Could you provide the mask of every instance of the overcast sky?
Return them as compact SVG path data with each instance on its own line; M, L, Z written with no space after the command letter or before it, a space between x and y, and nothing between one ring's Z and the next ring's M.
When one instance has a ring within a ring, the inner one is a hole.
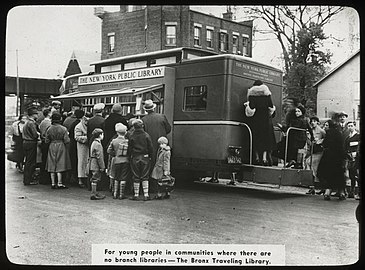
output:
M18 61L19 77L55 78L59 75L63 76L73 51L77 53L86 52L101 53L101 20L94 15L94 6L19 6L9 11L7 19L6 46L6 76L16 76L16 52L18 48ZM349 55L349 47L347 43L349 14L349 10L337 17L325 30L327 35L332 35L345 40L340 44L332 39L328 40L326 46L334 53L333 62L334 66L346 59ZM268 41L254 41L253 55L254 59L280 68L279 58L281 50L278 42L270 37L263 37ZM225 6L208 7L194 6L192 9L222 17L220 13L225 12ZM117 11L119 6L104 6L107 11ZM358 18L355 10L355 20L357 24L355 31L359 32L358 25ZM260 35L255 37L260 40Z

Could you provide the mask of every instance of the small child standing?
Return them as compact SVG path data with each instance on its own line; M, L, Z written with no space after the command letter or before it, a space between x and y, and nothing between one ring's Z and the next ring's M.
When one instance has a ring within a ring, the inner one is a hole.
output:
M166 199L170 198L170 192L173 188L174 180L170 175L170 164L171 150L168 144L168 139L165 137L158 138L159 148L157 152L157 156L155 165L152 172L151 177L157 180L158 186L158 190L155 199L161 199L165 198ZM165 193L163 197L162 193Z
M92 174L90 181L91 181L92 194L90 198L92 200L100 200L105 198L105 195L101 195L97 193L97 185L101 180L101 176L103 171L105 171L105 167L103 149L101 142L103 140L104 136L103 130L99 128L95 128L92 132L92 138L91 136L92 143L90 149L90 170Z
M130 162L133 179L134 196L129 199L134 200L138 200L139 191L140 183L142 183L143 190L144 196L144 201L150 200L149 193L149 178L151 163L151 159L153 151L152 141L150 136L143 129L143 123L141 119L137 119L133 121L133 126L135 130L131 134L129 138L128 145L128 155Z
M114 162L113 161L114 166L110 169L114 171L110 173L114 176L113 199L125 199L125 188L127 179L129 175L130 166L129 161L127 154L128 145L128 141L125 137L127 131L127 127L121 123L116 123L115 127L118 137L113 139L112 140L108 147L107 152L113 158Z

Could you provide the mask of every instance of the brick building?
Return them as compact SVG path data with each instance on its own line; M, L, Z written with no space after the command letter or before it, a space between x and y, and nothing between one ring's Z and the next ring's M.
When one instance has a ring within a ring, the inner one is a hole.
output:
M142 53L170 49L180 47L196 48L219 53L226 53L237 54L252 57L252 21L236 22L232 20L232 12L228 11L221 18L191 10L186 6L136 6L127 5L120 6L120 10L116 12L106 12L101 8L95 8L95 15L102 19L102 42L101 46L102 50L101 59L106 59Z

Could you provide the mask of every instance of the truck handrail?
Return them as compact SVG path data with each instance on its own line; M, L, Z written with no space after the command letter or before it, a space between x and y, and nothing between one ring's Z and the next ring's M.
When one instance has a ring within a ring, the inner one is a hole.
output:
M240 122L241 127L242 126L245 126L247 129L249 133L250 141L250 146L249 150L250 148L249 161L249 165L252 165L252 150L253 152L252 145L252 132L249 126L245 123Z
M289 132L292 130L297 130L307 132L307 130L305 129L294 127L289 127L286 132L286 138L285 149L284 166L286 165L287 161L288 144L289 138ZM311 158L311 162L310 167L312 167L312 156ZM311 150L311 156L312 154L312 149ZM312 144L311 147L312 148Z

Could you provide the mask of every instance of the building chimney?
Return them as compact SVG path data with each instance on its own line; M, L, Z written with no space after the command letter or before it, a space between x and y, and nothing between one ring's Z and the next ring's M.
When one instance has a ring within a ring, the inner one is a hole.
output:
M123 13L127 12L127 5L120 5L120 12Z
M95 7L94 10L94 15L100 18L101 19L103 19L105 12L103 7Z
M223 19L230 20L231 22L233 18L233 14L232 11L228 10L226 10L228 11L222 14L223 15Z

